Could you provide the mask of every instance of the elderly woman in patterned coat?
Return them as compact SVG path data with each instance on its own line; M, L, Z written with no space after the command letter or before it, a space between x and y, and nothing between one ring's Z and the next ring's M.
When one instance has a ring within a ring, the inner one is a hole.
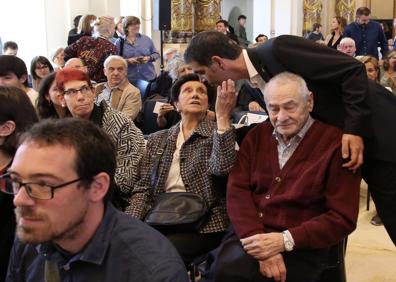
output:
M90 80L86 73L75 69L66 69L58 70L56 77L57 86L62 95L62 106L67 107L73 117L88 119L94 122L106 132L112 139L116 147L117 153L116 157L117 163L115 178L115 182L119 190L116 190L113 201L116 206L121 209L125 208L131 195L132 189L137 179L137 170L138 164L144 153L145 147L144 139L141 132L128 117L110 107L104 101L99 105L93 104L96 96Z
M174 245L187 265L193 258L202 255L215 248L220 242L229 223L224 199L225 187L216 187L214 176L227 175L235 160L235 129L231 126L230 117L236 101L235 85L232 81L225 82L217 90L216 112L217 124L207 119L206 116L210 103L214 99L215 91L208 83L201 82L198 76L194 74L188 74L175 82L171 91L171 100L181 115L181 122L168 129L157 132L149 136L146 152L139 167L139 174L140 178L133 190L133 194L126 212L136 218L143 219L152 206L155 199L160 193L183 192L190 192L198 194L206 201L207 206L211 208L209 220L197 231L169 232L162 232ZM164 147L164 152L160 155L153 196L151 192L151 182L152 172L157 163L158 156L157 151Z

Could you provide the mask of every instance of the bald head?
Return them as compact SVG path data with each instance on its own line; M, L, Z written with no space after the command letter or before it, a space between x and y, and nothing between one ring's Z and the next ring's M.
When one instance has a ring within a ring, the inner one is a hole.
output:
M88 70L83 61L79 58L70 58L65 64L64 68L70 68L80 70L86 73L88 73Z

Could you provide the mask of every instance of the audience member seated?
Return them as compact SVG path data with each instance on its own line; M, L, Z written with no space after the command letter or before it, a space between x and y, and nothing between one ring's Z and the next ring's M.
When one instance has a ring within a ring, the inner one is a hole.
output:
M355 42L352 38L348 37L344 37L340 42L340 43L338 46L338 50L350 56L354 57L356 53L356 47Z
M355 58L361 62L365 65L366 72L369 79L374 81L378 83L379 81L379 77L380 71L378 61L375 57L368 55L366 56L356 56Z
M217 31L222 33L226 35L237 44L239 44L238 38L234 33L230 33L229 30L229 25L228 21L221 19L216 22L216 29Z
M33 106L37 106L36 105L38 94L34 89L28 87L28 73L27 68L23 60L16 56L8 55L0 55L0 86L13 86L22 89L28 96Z
M396 51L392 50L386 55L384 59L383 64L384 71L380 80L380 84L385 87L391 90L393 94L395 94L396 96Z
M324 38L321 32L322 26L320 23L314 23L312 27L312 29L310 33L306 36L307 39L315 42L320 40L323 41L324 39Z
M187 282L188 278L182 262L175 249L161 234L139 221L131 218L116 209L109 201L115 186L113 181L116 168L116 150L111 138L91 122L79 119L47 120L36 125L26 133L7 173L0 178L7 184L7 192L14 195L14 203L16 207L17 227L17 238L12 249L6 281L101 281L105 282L120 281L168 281Z
M51 118L62 118L71 115L63 102L62 104L62 94L59 90L56 84L55 77L57 73L53 72L46 76L42 81L40 85L39 94L37 102L37 112L40 119Z
M331 26L331 33L327 36L326 37L325 42L327 46L333 48L333 49L337 49L338 45L339 45L341 40L342 40L343 34L344 29L347 23L346 19L343 17L337 16L332 19Z
M97 96L96 103L99 104L103 100L114 109L118 110L134 120L137 116L142 107L142 103L140 91L127 80L127 63L124 58L116 55L112 55L107 58L104 63L104 73L107 78L107 82L96 85L95 90Z
M160 56L154 45L152 40L147 36L139 33L140 27L140 22L139 18L132 16L126 16L123 21L123 28L125 36L119 38L116 42L117 54L126 59L128 63L128 81L139 79L149 81L153 80L157 77L153 63L153 62L157 60Z
M268 41L268 37L267 36L263 34L259 34L255 39L256 43L261 44L263 44Z
M119 207L123 209L124 205L131 195L132 189L137 179L137 172L138 164L144 153L145 145L142 133L133 123L131 119L120 113L114 110L103 101L100 105L94 105L95 95L94 90L86 73L73 69L64 69L58 71L56 77L57 87L62 94L62 102L66 105L72 116L90 120L102 128L110 137L116 145L117 155L117 168L115 176L115 181L119 189L120 199L116 200Z
M270 80L265 87L264 95L271 123L267 122L258 125L248 133L243 142L234 166L229 176L227 191L227 208L235 233L219 247L218 256L213 264L207 281L223 282L227 281L259 281L320 282L319 278L322 272L328 265L328 249L341 241L356 228L359 203L360 173L354 173L343 167L341 148L341 130L313 119L310 115L314 104L312 92L308 90L305 81L299 76L289 73L281 73Z
M87 74L88 74L88 69L86 65L84 63L80 58L71 58L66 62L64 67L66 68L70 68L82 71Z
M126 212L132 216L143 220L156 198L163 193L182 192L191 192L200 195L205 201L210 210L210 218L199 229L182 232L163 231L164 235L173 243L187 265L194 258L204 254L218 246L228 225L224 199L225 187L215 187L213 175L226 175L235 161L235 131L231 126L230 118L231 112L235 105L236 95L233 83L224 84L219 92L216 106L217 124L205 118L209 105L213 101L214 89L206 82L200 82L198 75L190 74L180 78L172 87L172 98L182 117L181 122L167 130L157 132L149 136L146 153L141 162L139 173L140 178L133 190L133 194ZM155 187L150 187L152 182Z
M237 100L237 104L236 107L234 111L247 111L264 112L264 109L256 102L254 97L252 93L254 91L258 91L258 90L250 86L248 82L244 81L239 92ZM259 95L263 95L260 93L256 94Z
M77 57L83 60L88 69L89 77L96 82L105 82L106 78L103 72L103 64L106 58L111 55L116 53L116 47L108 40L114 34L114 25L113 18L102 16L95 21L94 28L94 33L92 37L88 36L83 36L76 42L65 48L65 59L66 61L71 58Z
M4 175L10 166L16 150L17 144L17 137L34 123L38 120L34 109L25 93L21 89L13 87L8 87L0 86L0 171L0 175ZM5 281L10 251L14 240L15 229L16 221L14 211L13 196L2 193L0 193L0 205L1 209L0 224L0 281ZM0 192L6 191L6 183L0 179Z
M93 24L97 18L95 15L87 14L89 15L84 15L79 21L77 34L71 35L68 36L67 45L70 45L74 43L84 36L92 36L93 26Z
M6 41L3 46L3 55L10 55L17 56L18 51L18 47L17 43L16 43L12 41Z
M157 118L157 126L161 129L169 128L179 122L181 118L179 112L175 108L171 99L170 95L166 97L168 98L168 102L162 105L159 110ZM184 75L193 73L192 69L189 65L185 63L183 58L179 56L174 56L172 60L169 61L168 65L169 75L173 82ZM211 112L211 116L214 116L214 112Z
M55 49L52 54L51 59L54 65L54 69L57 70L63 68L65 64L64 55L64 48L62 47Z
M52 65L48 59L42 56L37 56L33 58L31 62L30 71L32 78L33 89L38 92L40 85L40 83L43 78L50 73L54 71L54 69Z

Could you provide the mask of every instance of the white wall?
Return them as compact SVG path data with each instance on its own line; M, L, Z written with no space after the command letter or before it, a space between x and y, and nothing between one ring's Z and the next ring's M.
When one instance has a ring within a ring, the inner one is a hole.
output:
M252 5L253 9L253 40L259 34L264 34L270 37L271 25L271 0L254 0Z

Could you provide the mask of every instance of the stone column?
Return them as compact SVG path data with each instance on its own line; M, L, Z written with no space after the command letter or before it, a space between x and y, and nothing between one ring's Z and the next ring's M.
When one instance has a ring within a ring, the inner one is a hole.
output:
M337 16L341 16L348 20L346 21L350 24L353 20L354 22L354 17L356 8L356 4L355 0L336 0L335 8L335 12Z
M303 35L305 35L310 32L314 23L321 23L321 15L323 4L322 5L322 0L304 0L303 5L303 13L304 17L303 24Z

